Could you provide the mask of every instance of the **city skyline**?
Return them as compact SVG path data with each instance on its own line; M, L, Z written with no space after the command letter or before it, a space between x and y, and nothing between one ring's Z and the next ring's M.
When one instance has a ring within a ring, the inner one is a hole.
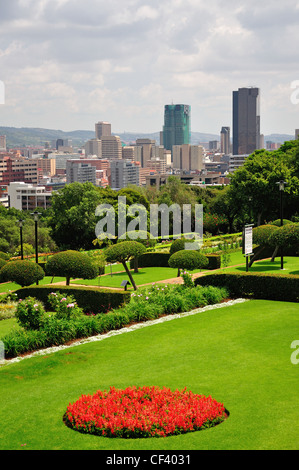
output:
M0 0L0 80L5 86L5 104L0 104L0 126L15 127L38 127L68 131L75 129L93 130L95 121L107 121L112 123L114 133L133 132L156 132L162 130L164 105L173 103L188 103L192 109L191 131L218 134L223 126L232 127L232 111L231 94L234 89L251 86L261 89L261 134L275 133L293 134L298 125L299 105L298 101L299 77L297 70L297 55L299 7L297 0L286 0L283 4L270 0L261 3L256 0L249 2L232 0L229 5L221 0L208 4L199 0L152 0L149 4L143 0L120 1L86 0L83 4L77 0L12 0L8 2Z

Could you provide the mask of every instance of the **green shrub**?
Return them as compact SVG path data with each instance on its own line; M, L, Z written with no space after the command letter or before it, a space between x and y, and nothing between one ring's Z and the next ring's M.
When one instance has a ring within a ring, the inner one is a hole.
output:
M48 296L48 300L51 306L55 311L56 318L69 320L81 317L83 314L83 309L78 306L74 297L70 295L66 296L63 294L53 292Z
M20 326L27 330L36 330L41 329L45 320L46 314L42 303L37 300L37 298L29 297L24 300L20 301L17 306L15 315Z
M2 282L7 281L15 282L23 287L25 286L29 286L38 281L43 279L45 275L44 270L37 264L31 261L23 260L16 261L12 261L8 262L1 268L0 275Z
M208 260L206 256L202 254L195 250L182 250L175 253L170 257L169 261L169 265L171 268L175 268L193 271L194 270L203 268L208 266Z
M281 219L278 219L276 220L272 222L271 221L271 225L274 225L280 227L281 225ZM283 225L286 225L291 223L293 222L287 219L283 219Z
M95 288L91 287L59 286L34 286L28 287L15 291L19 298L23 299L29 296L39 299L44 305L46 310L51 311L52 307L48 299L48 295L54 292L63 294L74 297L79 307L83 309L84 313L104 313L112 309L119 308L124 303L128 302L130 298L130 294L129 292Z
M278 228L275 232L271 234L269 242L272 246L276 246L286 248L294 248L295 250L299 248L299 224L291 223Z
M7 263L8 262L4 259L0 257L0 269L1 271L2 267L6 265ZM0 282L1 280L1 275L0 277Z
M46 271L47 275L61 277L66 277L66 285L70 284L70 278L92 279L96 278L98 274L98 269L89 256L83 253L72 250L67 251L58 253L52 256L49 260L46 265Z
M299 275L280 275L257 273L244 273L240 274L236 273L216 273L200 277L195 280L195 285L205 286L210 285L217 287L223 287L227 289L231 297L245 297L269 300L282 301L299 302Z
M254 227L252 232L253 234L253 244L264 246L272 246L272 245L269 241L270 237L274 232L278 230L278 227L274 225L261 225L257 227Z
M0 258L6 260L6 261L10 259L10 255L2 251L0 251Z
M146 247L140 243L133 241L125 241L116 244L107 248L105 252L105 256L108 263L118 262L122 263L124 267L132 285L135 291L137 287L133 277L127 265L127 263L133 258L137 258L146 252Z

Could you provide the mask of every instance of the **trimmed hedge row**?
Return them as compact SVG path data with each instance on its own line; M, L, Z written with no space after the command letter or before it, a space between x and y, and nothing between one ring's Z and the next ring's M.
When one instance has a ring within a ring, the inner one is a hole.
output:
M108 289L102 289L90 287L58 286L46 287L48 286L32 286L30 287L26 287L15 291L19 299L23 299L30 296L35 298L44 303L46 310L51 310L51 307L48 302L48 295L52 292L57 292L64 293L67 295L72 295L76 300L79 307L83 309L84 313L92 313L96 314L100 313L104 313L112 309L118 308L122 305L130 300L130 293L123 291L112 291Z
M170 257L170 253L146 253L138 258L138 268L155 267L169 267L168 261ZM221 256L214 254L208 254L204 256L208 257L209 263L206 269L209 270L219 269L221 266ZM130 269L134 269L134 260L130 260Z
M245 273L241 274L235 273L214 273L198 278L194 281L195 285L205 286L209 285L217 287L223 287L227 289L231 297L246 297L258 299L281 301L299 302L299 275L281 275L257 273Z

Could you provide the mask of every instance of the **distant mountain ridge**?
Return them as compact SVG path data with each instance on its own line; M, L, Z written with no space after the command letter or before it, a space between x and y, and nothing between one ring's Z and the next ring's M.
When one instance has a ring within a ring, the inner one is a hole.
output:
M28 146L32 147L39 146L44 146L45 142L60 139L68 139L72 141L74 147L82 147L86 141L95 137L95 131L83 130L66 131L40 128L28 128L24 127L20 128L10 127L0 127L0 135L6 135L7 145L8 148L23 147ZM127 144L135 142L139 138L148 138L154 140L159 144L160 140L160 132L150 133L142 133L127 132L123 133L113 133L119 136L123 142ZM204 143L215 140L220 140L220 135L209 133L191 132L191 144L197 144ZM294 135L284 134L273 134L265 136L265 142L270 141L277 143L282 143L286 141L294 139Z

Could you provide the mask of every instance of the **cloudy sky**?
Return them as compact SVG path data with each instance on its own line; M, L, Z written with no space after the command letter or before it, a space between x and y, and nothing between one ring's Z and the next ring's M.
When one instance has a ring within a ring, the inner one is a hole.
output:
M94 123L101 120L111 122L113 132L154 132L162 130L164 105L172 102L191 105L191 131L219 134L222 126L232 126L232 91L245 86L258 86L261 90L261 130L263 134L278 133L294 134L294 128L299 128L299 74L298 57L299 35L299 0L291 0L160 0L0 0L0 79L5 85L5 104L0 104L0 126L27 127L41 127L68 131L77 129L94 130Z

